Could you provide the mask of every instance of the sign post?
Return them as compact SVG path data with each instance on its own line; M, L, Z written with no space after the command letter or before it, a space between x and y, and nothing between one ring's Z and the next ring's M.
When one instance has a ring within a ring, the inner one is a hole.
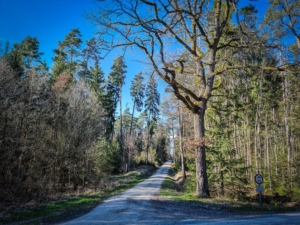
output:
M262 193L264 190L264 186L261 186L261 185L263 182L263 176L261 174L257 173L254 178L256 183L259 185L256 186L256 190L259 194L259 196L260 208L262 205Z

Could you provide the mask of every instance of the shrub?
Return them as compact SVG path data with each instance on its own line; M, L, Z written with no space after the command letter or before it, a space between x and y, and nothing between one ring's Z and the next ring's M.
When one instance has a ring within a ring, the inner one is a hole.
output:
M300 188L294 188L293 191L292 197L292 201L300 202Z
M104 138L100 137L96 146L96 155L97 153L95 168L97 175L101 177L102 175L113 174L117 173L120 167L121 157L120 159L119 145L116 141L112 141L112 142L108 141Z

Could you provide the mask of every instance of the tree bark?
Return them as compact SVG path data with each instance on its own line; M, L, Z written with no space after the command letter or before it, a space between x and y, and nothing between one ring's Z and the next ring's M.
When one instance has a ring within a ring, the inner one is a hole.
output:
M266 114L265 123L265 134L266 150L266 166L267 166L269 182L269 186L272 193L272 183L271 176L270 161L269 144L269 137L268 120L268 113Z
M199 114L195 114L195 139L200 142L199 143L195 150L196 175L197 188L196 191L198 196L201 197L210 197L208 185L208 180L206 170L206 161L205 142L205 138L204 117L205 111L203 108L199 110Z
M285 134L287 150L287 156L288 172L290 175L291 161L292 156L291 143L291 137L289 125L289 106L287 102L288 96L288 83L287 74L283 73L284 77L282 85L283 85L283 95L284 113L284 118Z
M125 157L125 153L123 149L123 141L122 124L122 84L120 84L120 120L119 141L120 153L123 159L122 161L123 161L125 167L124 168L125 173L128 171L126 171L127 169L125 165L126 163Z
M129 135L131 139L132 136L132 130L133 122L135 107L135 100L134 102L133 109L131 119L130 130Z
M173 160L175 164L177 160L176 158L175 143L175 138L174 125L173 120L171 120L172 124L171 133L172 131L172 138L173 150L172 154L173 152Z
M273 132L274 142L274 148L275 164L275 172L277 178L278 175L278 142L276 132L274 128ZM272 111L273 113L273 124L276 124L275 112L275 108L274 107Z
M150 116L149 114L147 123L148 131L147 141L146 152L146 166L148 163L148 155L150 144Z
M178 110L179 116L179 143L180 151L181 163L182 177L185 181L186 177L185 168L184 157L183 140L182 141L183 137L183 116L182 107L180 104L179 108L179 112Z

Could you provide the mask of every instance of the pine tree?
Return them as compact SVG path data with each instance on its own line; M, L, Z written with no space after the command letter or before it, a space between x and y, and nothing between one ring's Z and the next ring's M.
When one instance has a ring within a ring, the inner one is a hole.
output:
M82 42L81 38L81 34L78 28L74 29L72 29L66 36L63 42L58 42L58 48L53 50L55 54L53 58L54 63L53 70L53 76L52 80L63 72L68 72L73 78L74 80L76 73L76 69L78 65L77 58L80 54L80 47Z
M9 49L9 44L7 44L5 50L4 55L4 59L9 63L11 67L20 77L24 76L24 73L32 69L33 66L38 67L40 62L40 58L43 53L39 52L39 43L37 39L38 38L28 36L20 43L18 43L14 44L13 48L10 52Z
M23 59L22 55L21 48L20 44L14 44L14 46L12 50L7 54L4 57L4 58L8 63L10 66L18 76L19 77L23 77L24 75L24 68Z
M134 112L136 108L139 113L142 109L143 105L144 92L145 86L143 83L144 77L143 79L142 73L138 73L134 78L131 83L130 94L133 100L133 109L131 119L130 132L129 132L131 137L132 131L132 125L134 116Z
M108 77L107 92L107 97L110 98L112 105L108 105L111 109L108 110L110 114L109 115L110 119L111 117L111 122L112 130L111 128L112 134L112 138L114 134L114 130L113 128L115 120L116 114L117 104L119 101L120 105L120 129L122 129L122 97L122 87L124 84L126 69L125 71L126 67L124 60L122 56L121 56L114 60L114 61L113 65L111 69L112 70ZM122 137L122 136L121 132L119 135L120 141Z
M294 36L296 40L298 50L300 50L300 33L299 28L300 14L299 7L300 9L300 4L299 0L269 0L270 6L267 11L266 14L264 23L268 25L269 29L268 31L270 32L272 36L275 34L275 38L279 37L279 40L285 37Z
M160 104L160 95L157 89L157 83L154 77L152 76L151 76L147 86L145 94L146 98L145 104L145 108L148 113L150 121L156 121L159 114L159 110L158 107Z
M100 58L99 54L100 55L99 51L97 47L97 43L94 37L91 39L86 41L86 46L82 51L82 60L80 63L80 67L81 67L79 72L78 75L84 79L88 79L91 72L89 70L89 65L94 62L94 65L98 64Z
M148 116L148 125L147 123L148 131L148 137L146 153L146 163L148 163L148 152L150 145L150 140L154 133L154 129L156 124L157 118L159 114L159 109L158 109L160 102L160 95L157 89L157 83L153 76L151 76L145 91L146 100L145 103L145 111L147 112Z
M40 62L40 58L43 53L40 53L39 50L39 41L36 39L38 38L28 36L22 41L20 45L21 49L21 53L23 57L23 59L24 65L26 69L31 69L31 68L34 63L36 64Z
M74 29L72 29L67 35L64 40L62 44L67 57L67 59L69 63L69 70L70 74L74 77L77 64L76 59L80 54L80 46L82 42L81 38L81 34L78 28Z
M125 77L126 71L126 66L124 60L125 59L121 56L117 58L116 58L111 69L112 70L108 77L108 79L107 94L113 99L111 99L113 104L112 107L111 114L112 130L112 138L114 134L114 128L113 128L115 120L115 116L116 112L117 104L119 102L120 115L119 116L120 124L118 138L120 150L120 155L122 158L122 162L125 163L125 155L123 150L123 146L122 119L122 87L124 84Z
M101 98L102 98L105 92L105 84L104 73L99 64L98 61L95 61L94 67L90 67L90 68L87 79L89 84L91 88L98 97L98 98L101 103Z
M50 79L51 82L54 83L57 76L58 76L64 72L66 72L68 69L68 63L66 59L66 54L64 51L62 42L59 41L58 44L58 48L53 50L54 52L54 57L52 58L53 60L52 73Z
M38 65L36 69L38 74L41 76L48 76L49 74L49 67L47 65L46 60L42 60L44 61L41 61L39 65Z

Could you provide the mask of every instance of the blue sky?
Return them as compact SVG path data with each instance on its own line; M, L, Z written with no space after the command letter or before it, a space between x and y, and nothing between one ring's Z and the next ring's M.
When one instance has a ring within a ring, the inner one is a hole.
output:
M78 27L81 31L85 40L92 37L93 29L87 22L83 16L83 12L89 10L93 5L91 0L50 0L46 1L40 0L0 0L0 27L1 31L0 36L0 40L8 40L12 43L20 42L27 36L37 37L40 43L40 51L46 53L44 57L50 64L52 55L52 50L57 47L58 41L62 41L68 32L72 29Z
M84 18L83 13L92 11L94 4L94 0L0 0L0 41L4 42L8 41L12 44L21 42L27 36L35 37L39 40L40 46L40 51L45 54L41 57L46 60L48 65L51 66L52 62L53 50L57 47L58 41L63 41L64 37L74 28L79 28L82 34L82 39L85 40L90 39L93 35L95 28ZM127 103L131 104L131 98L129 92L132 77L141 71L146 70L145 66L133 60L136 54L131 52L126 55L127 73L127 77L124 88L124 104L123 109ZM259 19L262 20L265 11L267 7L266 0L248 1L250 0L240 0L241 5L246 5L250 3L255 5L259 11ZM123 52L113 51L101 65L106 75L109 73L114 59L118 57ZM164 90L165 85L160 85L161 92Z

